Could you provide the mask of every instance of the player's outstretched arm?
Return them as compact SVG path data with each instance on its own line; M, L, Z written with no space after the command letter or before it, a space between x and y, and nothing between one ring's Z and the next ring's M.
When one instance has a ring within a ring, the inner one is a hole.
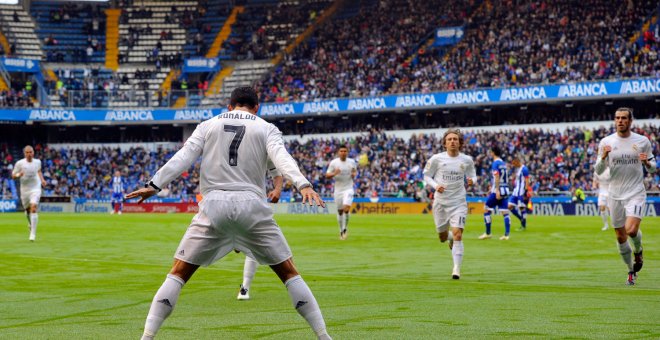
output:
M195 144L187 142L163 167L161 167L153 177L151 181L155 186L162 189L168 185L172 181L191 166L198 158L202 152L202 148Z
M147 199L158 193L158 190L150 186L149 186L132 192L126 195L124 199L130 199L140 197L140 200L136 203L140 204Z
M281 132L275 126L271 124L267 136L267 144L266 146L269 159L272 160L278 171L286 178L291 181L298 190L302 192L302 187L311 186L310 182L304 177L294 159L287 151L284 145Z
M302 197L302 202L303 204L307 203L311 206L315 205L318 206L325 207L325 203L320 197L311 187L312 186L308 186L303 188L300 192L303 198Z

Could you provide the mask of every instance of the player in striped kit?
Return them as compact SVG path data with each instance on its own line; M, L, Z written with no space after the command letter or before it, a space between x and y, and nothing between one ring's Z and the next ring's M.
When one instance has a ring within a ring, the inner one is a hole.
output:
M527 207L525 201L526 196L531 197L531 187L529 181L529 169L523 164L519 158L514 158L512 161L513 169L515 174L514 189L509 199L508 206L509 211L520 220L521 224L520 232L526 230L527 224Z
M124 195L125 190L124 187L125 181L121 175L121 172L118 170L116 170L114 176L111 181L112 187L112 194L111 201L112 207L111 214L117 213L118 215L122 215Z
M491 168L492 180L491 191L485 204L484 220L486 228L485 233L480 236L479 239L489 239L492 237L491 232L492 214L497 207L504 217L505 233L499 240L508 240L510 231L510 219L508 207L508 202L507 198L510 193L508 185L508 172L505 162L501 159L502 151L498 146L493 146L489 152L493 160Z

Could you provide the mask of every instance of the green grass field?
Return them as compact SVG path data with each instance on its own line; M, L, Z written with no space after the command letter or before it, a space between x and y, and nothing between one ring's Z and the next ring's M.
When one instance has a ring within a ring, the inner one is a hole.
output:
M461 280L451 280L452 257L446 244L439 244L430 215L352 216L348 241L339 241L335 216L287 216L277 216L293 251L296 264L316 296L324 314L329 332L336 339L542 338L660 338L660 218L646 218L643 223L646 262L635 287L624 286L627 271L618 254L613 231L601 232L599 217L531 217L528 232L513 232L510 241L476 240L483 230L480 216L470 216L465 235L465 254ZM21 214L0 214L0 339L139 339L151 299L170 268L173 253L192 215L137 215L45 214L41 216L36 243L29 243L26 218ZM184 289L175 310L159 333L159 339L314 339L312 331L292 307L286 290L269 268L260 266L251 291L252 301L236 301L236 293L242 278L243 255L232 253L211 267L200 269ZM498 236L503 230L501 216L494 221L494 234Z

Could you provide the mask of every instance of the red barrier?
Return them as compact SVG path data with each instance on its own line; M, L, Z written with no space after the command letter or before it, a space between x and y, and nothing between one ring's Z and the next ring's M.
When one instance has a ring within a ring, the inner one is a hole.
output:
M123 207L123 212L126 213L197 213L199 209L197 203L144 203L140 204L134 203L125 203Z

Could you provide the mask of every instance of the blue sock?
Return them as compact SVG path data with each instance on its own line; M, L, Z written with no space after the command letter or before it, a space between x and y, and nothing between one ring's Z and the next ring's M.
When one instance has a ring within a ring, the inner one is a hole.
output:
M490 235L491 233L491 225L492 221L491 217L491 213L490 211L486 211L484 214L484 218L486 229L486 234Z
M519 212L517 207L515 207L509 211L522 222L522 217Z
M521 215L522 217L521 223L523 227L526 227L526 222L527 214L526 210L528 209L524 208L523 207Z
M505 235L508 236L510 232L510 216L509 214L505 214L504 217L505 231Z

